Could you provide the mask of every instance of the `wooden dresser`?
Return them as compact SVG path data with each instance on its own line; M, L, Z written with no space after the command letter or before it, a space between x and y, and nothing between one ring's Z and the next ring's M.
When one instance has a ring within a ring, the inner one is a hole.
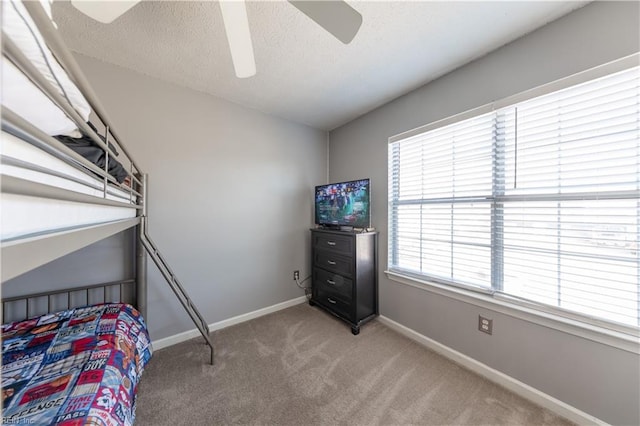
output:
M377 232L350 232L320 229L311 229L313 266L311 306L317 305L351 325L352 334L357 335L360 331L360 326L365 322L375 317L378 313L377 270Z

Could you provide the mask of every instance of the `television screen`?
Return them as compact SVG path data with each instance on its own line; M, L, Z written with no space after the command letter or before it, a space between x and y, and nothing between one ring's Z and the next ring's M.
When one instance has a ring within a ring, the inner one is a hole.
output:
M322 225L348 226L358 228L370 227L370 183L369 179L361 179L352 181L316 186L315 191L315 218L316 224Z

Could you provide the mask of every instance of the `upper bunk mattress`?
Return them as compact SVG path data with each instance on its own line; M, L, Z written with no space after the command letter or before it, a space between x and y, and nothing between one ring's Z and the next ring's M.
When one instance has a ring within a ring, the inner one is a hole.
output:
M103 223L136 217L135 203L137 198L118 188L109 186L108 200L121 202L122 206L116 206L65 201L6 193L0 194L0 217L1 221L0 236L1 241L52 231ZM38 170L6 164L0 165L0 175L11 176L84 194L94 196L97 200L104 198L104 191L98 187L103 184L101 179L85 173L57 158L6 132L2 132L2 156L35 166ZM55 171L56 175L48 174L48 170Z

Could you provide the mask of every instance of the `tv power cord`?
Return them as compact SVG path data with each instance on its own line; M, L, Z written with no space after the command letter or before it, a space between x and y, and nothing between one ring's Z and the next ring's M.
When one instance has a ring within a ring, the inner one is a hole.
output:
M297 286L305 291L305 296L309 299L311 295L310 294L311 287L305 286L302 284L311 278L311 275L310 275L300 281L298 277L294 280Z

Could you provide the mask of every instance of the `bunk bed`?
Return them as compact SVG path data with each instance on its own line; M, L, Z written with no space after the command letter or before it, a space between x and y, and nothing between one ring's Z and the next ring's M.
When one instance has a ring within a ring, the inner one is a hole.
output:
M52 19L49 1L2 1L2 143L0 153L0 251L2 284L68 254L127 230L136 236L135 250L127 261L134 265L134 276L122 281L54 289L2 299L2 391L3 423L60 424L132 424L135 417L135 392L145 365L151 357L152 349L144 318L147 312L147 255L153 260L211 349L211 364L214 356L208 325L147 233L146 176L131 157L103 107L62 40ZM61 136L81 138L102 150L103 166L99 166L62 141ZM115 158L127 172L123 181L112 174L110 168Z

